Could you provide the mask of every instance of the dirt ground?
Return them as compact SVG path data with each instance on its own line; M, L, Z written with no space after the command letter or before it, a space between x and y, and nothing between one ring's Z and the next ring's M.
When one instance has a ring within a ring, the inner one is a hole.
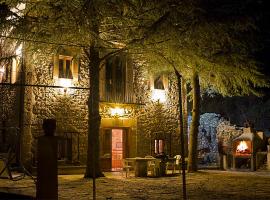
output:
M270 172L249 172L229 171L207 170L203 170L196 173L191 173L187 174L187 197L191 200L213 200L223 200L227 199L246 200L270 200ZM182 199L182 182L181 175L179 174L175 176L156 178L136 178L132 175L127 178L121 173L114 172L112 173L106 173L104 177L96 180L97 190L97 199L126 199L139 199L143 200L154 199ZM92 199L92 179L83 179L83 175L61 175L59 178L59 199L73 199L80 200ZM15 182L7 179L0 179L0 192L13 193L35 196L35 186L33 182L29 177Z

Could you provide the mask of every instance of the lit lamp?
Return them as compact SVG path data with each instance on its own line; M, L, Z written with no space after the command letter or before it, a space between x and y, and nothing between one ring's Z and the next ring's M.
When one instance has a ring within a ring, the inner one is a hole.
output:
M64 93L66 94L68 88L71 87L72 87L72 79L60 78L58 80L59 85L63 87L64 89Z
M22 45L21 43L15 51L16 55L18 56L22 56Z
M162 103L164 103L166 101L165 90L157 89L153 89L152 92L152 100L154 101L158 101Z
M124 108L114 107L116 108L112 108L110 109L111 115L111 116L115 117L119 117L124 116L125 113Z
M0 68L0 84L3 80L3 77L5 72L5 68L3 66L1 67Z

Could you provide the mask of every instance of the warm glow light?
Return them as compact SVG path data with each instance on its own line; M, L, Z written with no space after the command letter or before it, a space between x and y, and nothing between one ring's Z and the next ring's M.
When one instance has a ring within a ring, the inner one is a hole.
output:
M241 141L237 147L236 150L236 152L241 153L250 153L246 151L249 149L248 148L248 146L246 142L245 141Z
M59 85L65 88L73 87L72 86L72 79L59 78L58 81L59 81Z
M5 72L5 68L3 67L4 66L0 67L0 83L4 82L3 81L3 77Z
M123 116L124 114L124 108L120 108L116 107L117 108L112 108L110 109L112 117L113 116Z
M22 54L22 45L18 45L20 46L17 48L15 52L17 56L21 56Z
M64 87L64 92L66 95L67 91L68 88L73 86L72 83L72 79L59 78L58 80L58 84L63 87Z
M0 73L5 73L5 68L4 67L0 67Z
M154 89L152 92L152 100L162 102L160 103L164 103L166 101L165 90L158 89Z

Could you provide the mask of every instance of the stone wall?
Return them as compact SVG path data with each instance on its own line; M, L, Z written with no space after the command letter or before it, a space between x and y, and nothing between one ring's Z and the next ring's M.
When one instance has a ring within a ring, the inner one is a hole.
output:
M136 85L135 94L145 105L140 108L138 112L138 124L137 131L138 137L137 141L138 151L138 156L154 155L154 139L161 139L165 140L165 153L171 156L179 154L180 150L180 142L178 124L178 120L177 95L177 89L175 81L172 75L169 75L169 86L166 90L166 102L163 103L151 101L151 93L149 80L150 76L146 71L141 71L140 68L137 68L135 77L138 77Z
M87 101L89 93L87 89L68 89L66 93L65 93L63 88L53 88L48 86L55 86L59 84L53 79L53 55L41 53L34 54L39 59L31 59L27 64L27 69L32 69L30 73L27 74L27 78L28 84L35 85L30 89L26 88L25 99L25 146L32 146L30 157L35 160L36 142L36 137L43 135L42 126L43 119L50 118L55 118L57 122L56 134L60 136L66 137L66 132L74 132L72 148L73 149L77 148L77 132L79 135L80 161L85 162L86 158L88 124L87 120L88 116L87 105ZM80 67L79 78L79 82L75 86L88 88L88 72L85 67ZM72 160L77 160L77 150L73 151ZM83 60L82 60L80 65L84 65Z
M79 71L79 81L73 86L87 89L68 89L65 93L63 88L55 88L58 84L53 78L53 54L45 52L37 52L33 55L29 55L26 59L25 72L25 82L30 86L25 87L24 106L24 115L22 144L21 149L24 162L35 165L36 153L37 137L43 134L42 125L44 119L51 118L55 118L57 122L56 134L60 136L64 136L65 132L74 132L72 151L72 160L77 161L78 153L77 144L79 141L80 162L84 164L86 160L87 146L88 120L87 100L89 95L88 91L89 84L88 71L86 59L81 56ZM178 122L177 91L176 83L173 75L169 75L169 86L166 92L168 100L164 103L159 103L151 101L151 93L149 80L150 76L140 65L135 65L133 77L135 81L134 84L134 91L136 98L136 102L141 103L141 105L137 107L134 119L135 123L130 128L133 140L138 140L132 147L132 156L143 156L153 154L154 150L153 139L163 139L166 141L165 148L167 154L175 155L180 153L180 144ZM7 88L7 94L1 100L5 106L11 106L10 108L1 106L2 115L8 113L4 110L9 109L10 111L7 118L17 121L19 111L17 94L19 89L13 89Z

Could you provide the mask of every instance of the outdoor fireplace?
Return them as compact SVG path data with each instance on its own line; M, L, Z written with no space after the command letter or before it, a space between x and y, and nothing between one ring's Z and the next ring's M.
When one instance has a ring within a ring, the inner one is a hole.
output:
M233 140L233 168L236 169L248 169L252 171L256 171L256 153L259 147L261 146L262 140L252 129L253 128L244 128L243 130L243 134Z

